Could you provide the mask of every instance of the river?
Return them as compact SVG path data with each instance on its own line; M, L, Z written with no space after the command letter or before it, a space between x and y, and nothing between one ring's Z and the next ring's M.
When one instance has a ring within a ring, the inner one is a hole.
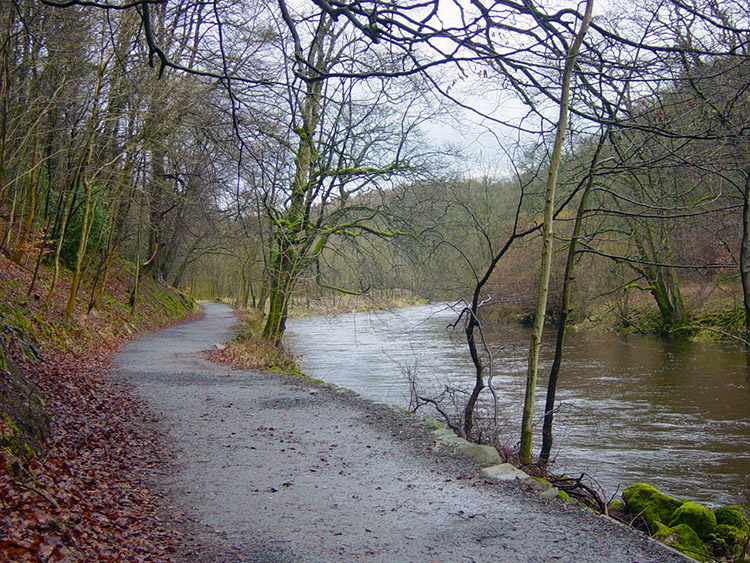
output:
M650 337L578 331L570 334L558 392L561 405L556 417L554 459L556 472L574 475L586 472L608 497L632 483L647 482L672 495L714 506L748 501L750 497L750 371L746 351L728 344L678 341ZM409 405L408 373L417 378L424 393L436 394L447 385L468 390L472 383L472 368L461 329L452 334L447 327L457 316L448 306L435 304L395 310L289 319L287 342L306 374L353 390L365 397L404 408ZM519 438L529 329L519 325L500 325L488 330L486 336L494 357L494 386L498 395L501 434L512 447ZM537 400L540 420L553 348L554 330L545 330Z

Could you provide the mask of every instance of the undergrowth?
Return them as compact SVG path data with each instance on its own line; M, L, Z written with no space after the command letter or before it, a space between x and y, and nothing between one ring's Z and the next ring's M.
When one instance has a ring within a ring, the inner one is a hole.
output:
M262 318L259 312L255 310L238 312L241 320L236 330L234 339L226 344L224 348L217 350L212 350L204 353L210 360L239 369L252 369L278 371L284 373L299 374L299 369L292 355L280 345L275 345L262 336Z

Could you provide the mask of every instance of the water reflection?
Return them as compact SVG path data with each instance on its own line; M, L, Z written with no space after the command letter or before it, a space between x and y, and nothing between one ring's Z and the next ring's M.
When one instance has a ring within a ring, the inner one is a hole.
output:
M674 341L655 338L573 331L568 340L568 354L562 370L558 399L564 404L557 417L555 453L558 470L573 473L585 471L593 476L608 494L633 482L646 481L677 496L715 505L744 501L750 490L750 377L746 352L731 345ZM468 387L472 380L472 371L460 329L453 339L446 327L456 316L447 307L431 305L392 311L289 320L288 341L306 373L356 391L369 398L401 406L408 404L407 372L417 374L423 385L436 391L446 384ZM503 430L511 442L518 438L529 333L523 326L503 325L489 329L487 336L495 358L495 387L498 391ZM551 363L553 331L548 330L543 344L538 401L543 402L545 376Z

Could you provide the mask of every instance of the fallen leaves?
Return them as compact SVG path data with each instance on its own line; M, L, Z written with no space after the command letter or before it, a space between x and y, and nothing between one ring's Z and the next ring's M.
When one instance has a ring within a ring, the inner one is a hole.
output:
M153 419L129 393L127 386L107 375L111 356L121 342L169 321L162 300L171 290L146 281L136 317L132 317L126 305L128 294L128 281L113 275L105 305L95 316L78 311L67 321L60 310L68 280L62 279L51 309L43 310L40 302L25 298L32 274L0 257L0 305L28 328L30 335L38 339L44 363L33 362L16 349L5 355L18 366L44 399L44 407L52 422L42 457L20 457L17 452L0 448L0 562L172 562L180 540L170 521L162 520L159 496L148 487L149 476L166 456L150 423ZM0 417L0 432L13 439L13 429ZM37 283L44 284L42 271Z
M25 365L26 369L36 369L35 378L43 392L47 409L55 423L44 459L26 461L20 475L7 471L0 472L0 527L5 531L0 537L0 561L72 561L149 562L171 561L178 540L157 517L157 497L144 485L149 466L157 463L162 454L154 436L144 424L144 412L123 386L104 374L111 348L102 345L94 354L84 357L68 355L43 366ZM0 453L0 461L5 468L7 462Z

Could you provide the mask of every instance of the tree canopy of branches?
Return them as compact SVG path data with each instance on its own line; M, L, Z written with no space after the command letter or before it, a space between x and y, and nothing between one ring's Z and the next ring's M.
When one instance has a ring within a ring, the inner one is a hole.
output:
M741 0L653 0L625 6L598 6L590 1L567 5L530 0L385 2L381 0L231 1L194 2L43 0L43 5L14 0L2 10L2 87L0 93L0 181L5 227L0 245L17 262L67 264L74 273L68 309L75 304L81 272L93 268L106 279L115 248L125 249L137 265L164 279L183 281L186 269L202 256L221 254L242 267L242 294L267 313L264 334L277 343L283 335L291 296L304 274L342 291L363 290L325 281L320 261L334 249L356 247L356 241L403 238L405 248L442 231L423 218L407 220L394 203L408 204L407 183L431 202L435 223L464 214L475 224L476 254L464 252L468 240L437 240L431 257L452 255L465 266L473 282L461 318L476 376L463 413L462 432L471 437L474 407L486 386L489 358L481 340L481 305L488 301L490 285L513 243L539 233L543 248L527 374L527 395L521 433L521 459L529 462L539 343L548 308L547 297L555 244L571 248L564 275L567 284L582 254L612 265L618 278L609 292L650 294L658 310L659 330L669 335L691 324L680 281L694 272L729 272L740 280L746 341L750 341L750 126L750 8ZM477 118L498 137L511 129L520 140L532 139L526 170L515 161L515 193L494 229L452 189L438 194L445 181L416 182L427 169L440 170L419 133L443 103ZM514 115L476 102L481 96L520 100L525 112ZM576 223L569 241L553 229L555 218L564 215ZM567 319L573 305L569 293L557 318Z

